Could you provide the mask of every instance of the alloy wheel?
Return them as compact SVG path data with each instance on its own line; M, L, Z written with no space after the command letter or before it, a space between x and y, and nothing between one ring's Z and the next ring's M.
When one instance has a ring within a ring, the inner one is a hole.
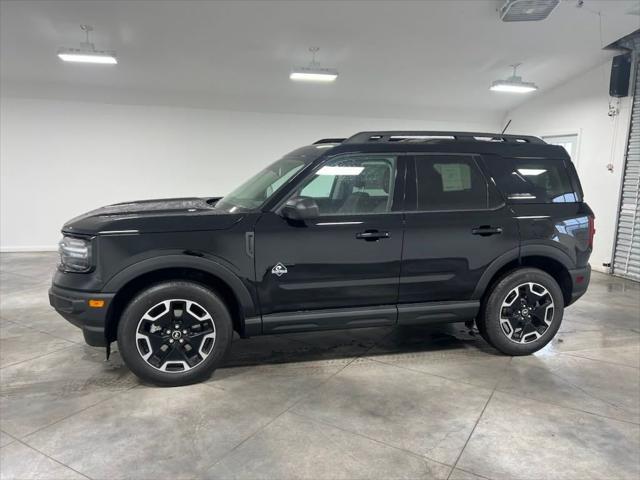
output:
M500 325L503 332L508 339L516 343L525 344L535 341L545 333L553 321L554 313L554 304L552 296L544 286L533 282L528 282L519 285L509 291L502 304L500 311Z
M191 370L203 362L213 352L216 336L215 324L212 317L206 309L196 302L183 299L169 299L158 303L149 309L142 317L138 323L136 331L136 343L139 354L152 367L163 372L172 373L181 373Z

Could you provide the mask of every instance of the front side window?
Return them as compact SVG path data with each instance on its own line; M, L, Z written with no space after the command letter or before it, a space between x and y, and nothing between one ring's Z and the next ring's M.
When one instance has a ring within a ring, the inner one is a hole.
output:
M384 213L391 210L395 180L396 164L396 158L384 156L351 156L337 158L329 161L316 170L297 190L293 196L313 198L318 206L320 215L343 215Z
M487 209L487 183L472 157L468 156L448 155L430 155L428 156L417 156L415 160L416 169L417 209L421 211L466 210Z

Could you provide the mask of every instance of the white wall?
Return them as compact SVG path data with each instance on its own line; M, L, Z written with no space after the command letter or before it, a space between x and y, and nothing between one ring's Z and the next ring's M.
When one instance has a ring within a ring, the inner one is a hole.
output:
M631 98L620 100L620 113L615 119L608 116L610 62L600 66L520 106L507 114L505 118L513 120L508 132L543 136L578 133L578 154L574 159L585 194L585 199L594 211L596 218L596 233L591 263L593 268L603 271L609 271L601 265L610 262L615 235L620 185L623 172L625 148L630 117ZM609 172L606 167L611 162L614 166L613 172Z
M448 122L442 112L435 112L423 121L361 118L356 117L254 113L163 107L120 105L3 97L0 101L0 247L5 251L53 248L59 238L59 229L65 221L80 213L106 204L129 200L183 196L210 196L223 195L263 166L296 147L311 143L323 137L342 137L367 129L443 129L494 131L500 127L501 115L489 114L484 118L462 112L448 112Z

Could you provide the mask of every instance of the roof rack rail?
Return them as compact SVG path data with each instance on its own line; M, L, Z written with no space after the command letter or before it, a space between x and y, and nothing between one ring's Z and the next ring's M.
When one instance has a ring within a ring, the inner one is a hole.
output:
M313 143L313 145L327 144L330 143L342 143L347 139L345 138L324 138L326 139L321 139Z
M542 139L534 136L520 135L508 135L492 133L464 132L438 131L366 131L355 134L344 141L345 144L364 143L412 142L429 142L452 141L476 141L537 144L547 144Z

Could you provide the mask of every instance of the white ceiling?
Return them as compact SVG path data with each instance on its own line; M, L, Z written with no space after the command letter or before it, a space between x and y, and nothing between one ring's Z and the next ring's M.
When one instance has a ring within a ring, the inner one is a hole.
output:
M638 6L638 0L584 0L584 8L576 8L576 0L565 0L547 20L540 22L502 23L495 12L501 0L397 1L139 1L4 1L0 2L0 83L3 95L46 97L112 102L175 105L258 111L271 111L387 117L417 117L429 110L503 112L530 98L489 92L491 80L508 76L510 63L521 62L520 72L526 81L535 81L543 92L605 61L614 54L601 48L640 27L640 16L626 13ZM116 66L64 64L54 55L60 46L77 46L82 38L79 25L83 23L95 25L93 40L98 49L116 49L120 63ZM291 66L309 62L308 46L321 46L318 59L325 66L338 68L340 76L335 84L299 84L287 79Z

